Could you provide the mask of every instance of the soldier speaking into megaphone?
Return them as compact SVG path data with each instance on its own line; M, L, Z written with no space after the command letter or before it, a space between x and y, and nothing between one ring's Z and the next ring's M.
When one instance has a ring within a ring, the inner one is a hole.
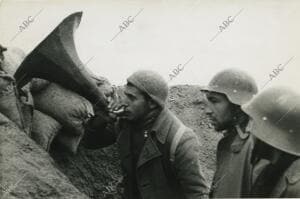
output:
M87 124L85 136L83 141L85 148L95 149L107 146L117 142L118 147L121 160L121 165L124 176L123 180L124 198L129 199L154 198L159 199L183 199L187 198L191 199L206 198L208 194L208 187L205 179L202 174L199 159L199 146L198 139L194 132L183 124L174 114L170 112L166 106L166 102L168 94L168 86L165 80L158 73L151 71L137 71L129 77L123 91L123 96L119 102L111 102L108 107L110 116L105 119L105 115L98 115L91 119Z

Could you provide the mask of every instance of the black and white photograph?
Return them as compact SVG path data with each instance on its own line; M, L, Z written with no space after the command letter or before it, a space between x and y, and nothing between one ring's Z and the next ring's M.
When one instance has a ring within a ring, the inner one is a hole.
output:
M69 0L0 0L0 199L197 199L220 198L300 198L300 0L294 0Z

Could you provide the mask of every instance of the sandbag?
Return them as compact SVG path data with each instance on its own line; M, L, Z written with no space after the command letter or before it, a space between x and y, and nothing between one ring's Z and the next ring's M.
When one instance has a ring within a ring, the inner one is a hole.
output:
M33 107L34 105L33 98L29 90L30 89L21 89L23 90L19 90L20 105L21 107L22 115L24 123L23 125L23 129L27 134L30 138L31 134L32 127L33 113Z
M23 123L23 125L21 129L25 131L27 135L31 136L30 135L32 126L33 108L33 100L32 96L30 92L30 81L29 83L25 85L22 89L17 91L18 93L19 107L22 113ZM8 74L12 76L13 76L15 72L25 58L26 54L25 53L22 49L14 47L8 47L6 51L3 52L4 58L3 56L4 59L1 65L1 69Z
M80 134L74 134L70 128L62 128L62 129L58 134L56 138L56 142L63 150L68 152L72 154L76 154L80 143L84 135L84 133Z
M104 77L92 74L90 74L90 75L94 81L95 81L97 86L99 87L104 85L108 85L111 86L111 85L108 79Z
M30 83L30 92L32 93L36 93L40 92L46 88L47 88L47 86L51 83L48 81L43 79L37 78L33 78Z
M31 124L31 111L32 105L31 107L32 102L30 98L26 92L22 92L22 96L21 98L15 86L15 82L14 78L10 75L2 71L0 71L0 113L1 113L7 117L12 121L20 128L26 132L26 134L30 136Z
M84 133L84 125L87 120L94 115L93 107L89 101L77 94L60 86L60 85L54 83L50 83L47 88L40 92L33 95L34 100L36 109L52 117L56 120L63 125L64 129L60 134L59 132L58 140L68 137L68 142L64 141L61 142L68 151L72 153L76 153L78 145Z
M2 63L1 64L1 70L5 71L6 72L11 75L14 75L15 72L20 65L24 59L26 55L24 51L19 48L13 47L8 47L6 51L3 52L3 54L4 58Z
M33 78L30 83L30 90L32 93L36 93L40 92L46 88L51 82L48 81L48 80L37 78ZM101 90L105 90L105 92L110 92L112 89L111 85L107 79L103 77L99 76L91 75L92 79L96 82L97 86L101 88Z
M98 76L91 74L92 79L94 80L97 86L106 97L110 96L113 92L113 88L111 84L108 80L107 78L100 76Z
M3 72L0 72L0 112L14 122L20 127L22 127L22 120L20 116L20 104L18 104L17 96L16 96L14 83L15 81L13 77Z
M19 48L13 47L9 47L4 49L6 49L6 50L2 52L2 60L0 64L0 70L1 70L12 76L13 76L15 72L18 68L22 62L25 58L25 52ZM26 85L21 89L24 90L27 94L29 91L31 83L30 82Z
M31 137L37 144L41 146L44 150L49 151L50 147L51 144L54 138L58 133L61 130L62 126L61 124L51 117L37 110L34 110L33 117L33 121Z

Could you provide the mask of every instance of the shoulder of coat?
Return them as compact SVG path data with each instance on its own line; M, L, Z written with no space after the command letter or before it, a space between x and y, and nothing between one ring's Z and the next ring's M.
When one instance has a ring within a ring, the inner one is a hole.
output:
M286 175L287 179L290 184L300 183L300 158L296 159L286 171Z
M184 149L182 147L183 145L185 149L187 147L192 148L197 148L197 150L199 150L202 143L201 141L193 129L190 128L185 126L185 130L180 139L178 142L178 148Z

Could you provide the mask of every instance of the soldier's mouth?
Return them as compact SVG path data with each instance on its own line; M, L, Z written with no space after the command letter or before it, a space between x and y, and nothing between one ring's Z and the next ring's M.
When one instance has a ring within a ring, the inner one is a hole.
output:
M212 116L209 116L208 119L209 119L211 123L213 123L217 122L216 118Z
M218 121L213 117L209 118L210 122L213 126L217 126L218 125Z
M126 110L127 105L123 105L115 109L112 109L108 110L112 113L117 114L122 114L126 112L129 112L127 111Z

